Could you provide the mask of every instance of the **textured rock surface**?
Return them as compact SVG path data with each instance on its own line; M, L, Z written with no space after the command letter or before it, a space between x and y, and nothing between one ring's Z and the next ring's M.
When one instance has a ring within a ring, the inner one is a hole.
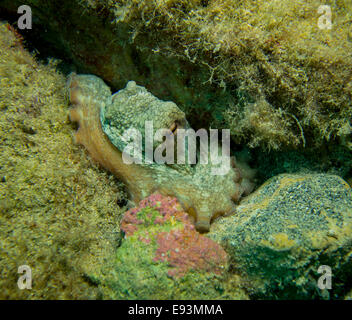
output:
M182 208L175 198L161 196L160 194L154 194L140 202L139 207L129 210L121 221L121 229L125 235L120 246L117 250L115 260L107 262L101 273L88 275L92 280L109 289L111 293L110 297L116 299L221 299L246 299L245 293L232 282L230 286L226 278L228 263L227 254L220 245L208 238L198 233Z
M102 170L92 165L81 148L72 142L72 126L67 117L68 102L65 98L65 77L56 71L56 61L51 61L47 66L40 63L22 47L22 41L18 34L7 25L0 22L0 244L0 300L57 299L99 299L99 289L82 277L82 269L86 267L93 268L101 264L115 247L116 233L123 210L117 204L118 199L126 199L122 184ZM18 290L17 283L19 278L18 269L19 265L29 265L32 269L33 281L31 290Z
M333 298L341 298L351 285L352 275L352 263L351 259L352 241L352 191L348 184L339 177L331 175L290 175L286 174L274 177L267 182L254 193L240 203L236 215L219 219L213 226L209 236L223 245L231 257L234 268L246 276L251 293L254 297L269 298L310 298L314 297ZM319 265L327 265L331 267L333 275L331 291L317 289L317 281L320 276L317 272Z

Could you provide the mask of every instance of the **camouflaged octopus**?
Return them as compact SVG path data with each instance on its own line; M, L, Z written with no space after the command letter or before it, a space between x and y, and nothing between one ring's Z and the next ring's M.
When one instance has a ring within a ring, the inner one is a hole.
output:
M126 185L131 199L135 204L152 193L158 193L168 196L173 196L178 199L190 216L194 218L196 229L201 232L209 231L211 221L218 216L231 213L242 196L252 191L253 187L251 180L253 176L253 170L232 158L232 166L226 175L215 175L211 173L212 164L196 164L172 165L151 163L126 164L122 157L122 152L125 145L121 138L124 130L133 127L139 130L144 135L144 129L145 121L153 121L154 129L168 128L176 135L179 128L190 128L183 112L179 109L175 103L162 101L151 94L143 87L136 85L135 81L130 81L125 88L112 95L110 89L101 78L91 75L81 75L71 74L68 79L67 86L70 101L74 106L70 111L70 121L78 122L79 127L75 135L76 142L84 146L88 151L92 159L116 176Z

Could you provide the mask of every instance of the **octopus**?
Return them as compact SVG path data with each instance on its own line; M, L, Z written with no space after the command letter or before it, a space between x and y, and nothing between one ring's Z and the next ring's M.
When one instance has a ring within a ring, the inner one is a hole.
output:
M205 164L198 162L194 164L166 164L151 163L146 161L139 163L126 163L122 155L127 143L122 134L129 128L135 128L145 135L145 121L152 121L155 131L161 128L168 128L176 136L180 128L186 129L190 127L183 111L174 103L170 101L163 101L154 96L143 87L138 85L133 81L129 81L125 88L112 95L110 89L103 80L93 75L82 75L72 74L68 77L67 86L67 92L72 107L69 112L70 120L78 123L78 129L74 135L75 142L84 146L93 160L121 180L127 188L130 200L135 204L153 193L176 197L194 222L196 229L200 232L208 232L212 221L219 216L233 213L237 204L242 197L250 193L254 186L253 181L254 171L244 164L231 157L231 167L225 175L212 175L212 169L214 165L210 161ZM157 148L157 144L151 147Z

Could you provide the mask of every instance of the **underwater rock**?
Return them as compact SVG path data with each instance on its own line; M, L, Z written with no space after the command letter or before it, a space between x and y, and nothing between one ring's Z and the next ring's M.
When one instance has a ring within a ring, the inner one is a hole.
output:
M15 31L7 24L0 22L0 241L0 300L29 300L54 299L65 300L98 299L98 288L81 277L83 269L88 266L92 268L101 263L115 247L116 231L119 227L120 217L124 211L115 203L117 198L126 199L122 183L115 178L92 164L80 147L72 143L72 126L67 117L68 102L65 96L65 76L56 71L58 61L52 60L47 64L40 63L34 55L25 50L21 39ZM31 290L19 290L17 283L19 276L17 272L20 265L29 265L32 269L33 281Z
M126 212L121 222L121 229L125 235L116 253L116 259L104 266L102 271L96 275L92 274L88 275L93 281L109 288L113 299L212 299L221 298L246 299L245 294L240 289L233 287L227 288L225 279L228 263L227 254L221 246L212 240L198 233L195 229L189 218L175 198L165 197L159 194L154 194L140 202L139 206Z
M303 175L283 174L272 178L256 191L241 202L233 216L221 218L214 223L208 237L222 244L230 256L233 262L232 268L245 276L250 293L253 297L262 298L294 299L305 298L340 298L351 288L352 270L351 252L352 248L352 190L346 182L337 176L321 174ZM333 275L331 290L320 290L317 285L317 281L322 274L318 274L318 268L323 265L330 267Z
M318 22L322 16L318 11L322 0L300 1L282 0L279 5L276 1L259 0L255 1L213 0L204 5L202 0L190 1L182 0L178 1L124 0L119 1L63 0L59 6L56 2L41 0L27 0L26 4L31 6L35 23L33 29L27 34L40 52L66 59L79 70L98 75L116 88L122 88L128 80L133 79L161 98L174 101L185 112L192 127L205 127L230 128L234 141L252 147L259 146L270 149L314 149L323 147L326 143L343 145L350 150L352 146L351 107L352 91L351 68L352 58L350 54L352 47L350 23L351 1L344 0L328 3L335 18L331 29L319 29ZM18 18L17 8L24 3L19 0L1 0L0 9Z
M150 163L144 161L140 163L126 163L122 155L124 146L121 135L123 130L129 126L139 130L146 120L153 121L154 127L159 128L166 126L176 132L170 132L170 136L176 136L180 125L187 129L187 122L182 111L172 102L162 102L147 91L133 82L129 82L126 88L111 96L110 90L103 80L93 75L78 75L72 74L69 78L67 86L71 103L76 106L70 110L70 120L79 122L79 128L75 136L78 143L84 145L93 159L122 180L126 185L132 200L136 203L154 192L158 192L164 195L176 196L186 210L195 220L197 231L208 231L211 220L218 216L231 212L234 208L234 203L238 202L241 197L251 192L254 186L252 182L254 171L244 164L237 161L233 158L231 162L229 157L220 146L216 151L228 162L228 172L221 175L214 174L213 170L222 167L223 163L214 163L210 160L205 164L199 162L195 165L185 164L177 164L173 165ZM144 130L140 133L145 136Z
M348 182L352 174L352 153L344 147L337 145L333 146L327 146L324 149L312 151L299 151L295 150L287 151L281 151L263 152L263 150L257 149L254 156L252 156L255 160L251 162L251 165L256 168L258 173L256 177L258 180L258 185L279 174L287 173L288 174L304 174L321 173L340 176L341 177ZM241 158L241 154L236 153L236 157Z

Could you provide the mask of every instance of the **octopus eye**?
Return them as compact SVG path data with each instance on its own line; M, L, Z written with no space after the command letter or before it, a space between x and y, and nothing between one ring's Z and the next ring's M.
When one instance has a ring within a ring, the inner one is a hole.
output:
M176 134L176 130L178 129L178 124L176 120L175 123L174 121L170 127L170 131L174 134Z

